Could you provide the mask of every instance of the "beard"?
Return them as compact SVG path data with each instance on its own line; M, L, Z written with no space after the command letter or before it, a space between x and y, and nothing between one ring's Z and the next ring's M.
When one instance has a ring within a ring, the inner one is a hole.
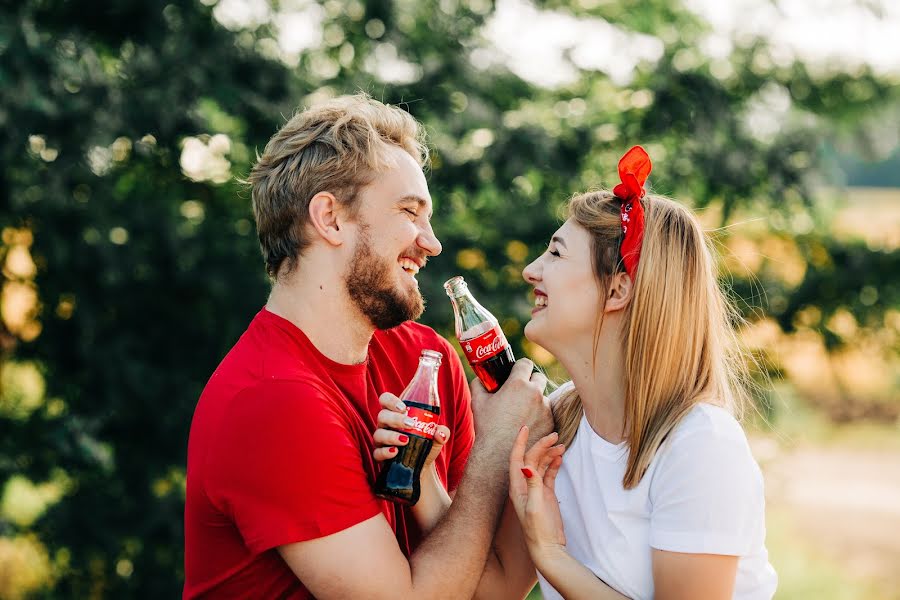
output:
M416 320L424 312L424 300L417 287L410 293L399 288L393 272L397 267L396 261L390 262L378 256L373 250L366 226L361 225L360 234L345 281L345 286L351 300L365 317L378 329L383 330L395 327L409 320Z

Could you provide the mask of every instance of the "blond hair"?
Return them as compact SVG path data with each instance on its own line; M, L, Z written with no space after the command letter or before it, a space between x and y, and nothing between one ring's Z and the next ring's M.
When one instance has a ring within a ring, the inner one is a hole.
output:
M252 190L252 206L261 248L269 276L276 278L283 263L287 262L286 273L293 269L299 256L311 241L306 230L309 200L316 194L324 191L331 192L354 216L358 191L392 164L385 152L385 144L397 146L407 152L423 167L428 158L423 130L417 121L405 111L397 107L386 105L363 94L335 98L296 114L271 138L246 179Z
M645 228L639 261L632 287L632 297L624 313L622 339L625 399L625 428L623 432L629 451L623 485L627 490L638 484L660 446L685 414L698 402L709 401L724 406L740 419L748 397L746 364L742 359L732 321L737 314L719 287L713 249L699 222L688 208L663 197L652 195L641 200L645 211ZM593 267L601 289L609 289L613 275L625 269L619 254L621 241L620 201L611 192L599 191L573 196L568 205L569 218L591 234ZM561 442L568 445L575 436L584 409L575 389L561 397L554 407L554 417ZM599 333L602 311L594 332Z

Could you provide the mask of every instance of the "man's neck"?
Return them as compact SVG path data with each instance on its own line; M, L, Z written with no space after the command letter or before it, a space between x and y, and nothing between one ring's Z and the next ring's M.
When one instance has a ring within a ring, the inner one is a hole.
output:
M348 297L345 287L337 276L317 275L314 269L302 270L297 268L288 276L281 276L273 287L266 306L270 312L288 320L303 331L317 349L328 358L340 364L358 364L365 361L369 344L375 328L360 312Z

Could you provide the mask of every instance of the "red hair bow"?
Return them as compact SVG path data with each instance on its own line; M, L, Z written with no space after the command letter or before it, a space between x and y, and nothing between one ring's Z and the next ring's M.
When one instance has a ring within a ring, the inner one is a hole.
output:
M639 260L644 229L644 211L640 201L646 193L644 185L652 167L650 158L646 151L640 146L633 146L619 161L618 170L621 183L615 186L613 194L622 201L620 212L621 216L623 236L621 247L621 255L627 272L634 281Z

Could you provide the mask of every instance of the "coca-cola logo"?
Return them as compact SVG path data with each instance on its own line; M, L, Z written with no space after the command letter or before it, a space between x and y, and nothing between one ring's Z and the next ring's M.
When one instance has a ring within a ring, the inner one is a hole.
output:
M409 425L410 429L414 430L427 437L433 437L436 432L437 426L437 422L419 420L418 417L411 417L411 424Z
M501 336L498 335L488 344L478 347L475 352L475 357L477 361L497 354L505 345L505 339Z
M502 330L496 325L494 328L476 337L467 340L461 341L462 346L467 358L470 363L478 363L488 359L502 351L508 345Z

